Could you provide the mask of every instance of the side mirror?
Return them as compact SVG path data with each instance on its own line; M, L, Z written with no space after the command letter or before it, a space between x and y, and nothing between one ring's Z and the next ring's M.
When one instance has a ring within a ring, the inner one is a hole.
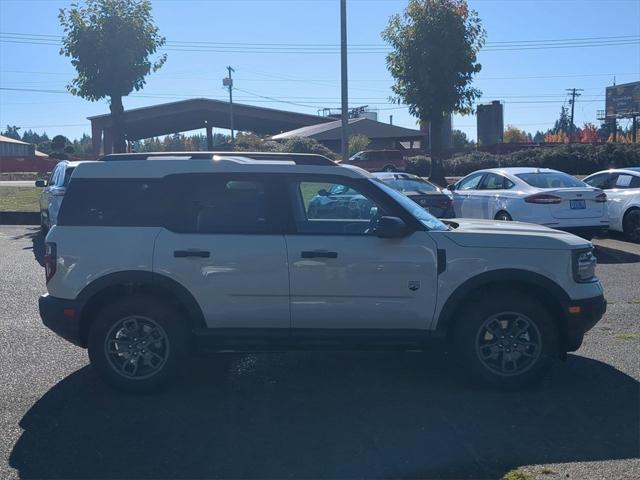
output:
M325 189L322 189L318 191L318 195L323 196L329 196L329 192Z
M399 238L405 236L407 232L407 227L404 221L397 217L383 216L378 220L375 232L379 238Z
M45 180L36 180L35 183L35 187L43 188L47 186L47 181Z
M450 191L454 191L456 189L455 182L454 184L450 184L446 186L446 189Z

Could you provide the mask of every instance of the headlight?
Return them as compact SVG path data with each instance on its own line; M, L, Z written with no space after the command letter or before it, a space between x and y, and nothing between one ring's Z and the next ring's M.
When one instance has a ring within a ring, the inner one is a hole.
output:
M573 270L574 280L579 283L586 283L596 281L595 269L596 271L597 260L593 253L593 249L591 248L586 250L578 250L573 252Z

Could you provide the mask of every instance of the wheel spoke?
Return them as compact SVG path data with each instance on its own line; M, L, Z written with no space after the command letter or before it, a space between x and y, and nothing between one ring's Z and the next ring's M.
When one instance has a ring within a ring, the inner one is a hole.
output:
M501 365L502 370L506 373L511 373L517 370L517 365L515 361L513 360L508 356L503 354L502 358ZM507 365L512 365L508 368Z
M509 329L509 333L516 338L528 331L530 324L528 320L521 316L518 316L514 321L510 323Z
M133 357L128 360L123 362L120 369L123 374L130 377L134 377L137 373L139 361L139 357Z
M126 353L129 343L125 341L115 339L111 339L108 341L108 345L107 349L109 353L116 354L121 354Z
M123 322L123 326L128 333L132 334L136 334L139 328L138 320L134 317L132 317L127 319Z
M500 338L500 336L504 335L504 328L503 330L501 323L496 319L498 318L494 319L485 326L485 329L495 338Z
M532 342L524 341L520 339L516 339L516 343L518 344L517 351L523 355L528 357L535 358L538 353L538 344Z

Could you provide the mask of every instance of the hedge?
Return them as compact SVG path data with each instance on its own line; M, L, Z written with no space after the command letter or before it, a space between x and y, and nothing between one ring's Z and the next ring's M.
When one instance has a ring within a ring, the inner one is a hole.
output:
M509 154L499 155L482 152L473 152L444 160L444 167L447 176L463 176L476 170L488 168L507 167L535 167L556 169L574 175L586 175L599 170L616 167L640 166L640 144L615 144L610 143L601 145L584 145L560 146L517 151Z

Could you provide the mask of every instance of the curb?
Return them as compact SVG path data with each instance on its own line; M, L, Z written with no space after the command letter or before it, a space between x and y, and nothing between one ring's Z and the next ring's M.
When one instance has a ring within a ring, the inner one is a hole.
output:
M26 212L4 211L0 211L0 225L40 225L40 216L39 212Z

